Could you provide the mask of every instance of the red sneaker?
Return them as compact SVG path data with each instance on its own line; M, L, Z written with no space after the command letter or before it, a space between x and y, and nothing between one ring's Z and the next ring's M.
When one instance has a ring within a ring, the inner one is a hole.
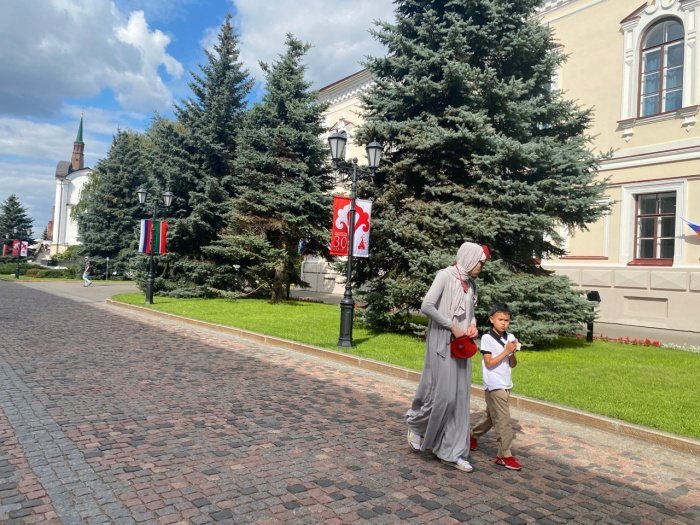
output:
M477 450L478 448L478 446L476 438L471 434L470 435L470 450L473 451Z
M521 470L521 466L513 456L507 457L502 458L497 456L495 462L495 463L499 465L504 466L508 469L513 470Z

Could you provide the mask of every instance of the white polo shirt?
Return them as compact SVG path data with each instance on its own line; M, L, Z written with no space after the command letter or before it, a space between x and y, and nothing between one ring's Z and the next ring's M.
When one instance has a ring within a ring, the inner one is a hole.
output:
M483 385L485 390L511 389L513 385L511 377L511 368L509 363L509 359L505 359L493 368L488 368L485 363L482 356L482 367ZM505 351L503 346L508 342L514 340L515 336L509 333L505 332L504 337L500 337L492 330L485 334L481 338L481 346L480 350L481 354L489 354L493 357L496 357ZM499 338L503 344L502 346L495 338Z

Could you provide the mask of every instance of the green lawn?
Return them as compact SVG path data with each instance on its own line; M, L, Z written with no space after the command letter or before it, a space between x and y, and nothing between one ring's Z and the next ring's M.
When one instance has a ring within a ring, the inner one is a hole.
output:
M700 438L700 388L697 381L700 368L700 354L665 348L636 346L605 342L586 343L575 339L566 339L556 349L523 351L518 354L519 364L514 371L514 393L584 410L681 435ZM339 306L299 301L291 301L276 305L257 299L228 300L220 299L179 299L156 297L153 309L197 319L245 329L336 350L339 326ZM423 367L424 339L403 335L373 332L355 324L353 336L356 347L345 352L417 370ZM114 298L119 301L144 306L143 294L125 294ZM474 383L481 383L480 358L474 358Z

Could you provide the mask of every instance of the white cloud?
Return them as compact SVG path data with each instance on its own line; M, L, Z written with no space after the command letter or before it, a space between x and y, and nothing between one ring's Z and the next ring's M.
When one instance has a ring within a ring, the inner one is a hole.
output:
M0 201L15 193L34 221L34 233L39 236L48 222L54 201L55 183L55 170L59 160L70 160L80 118L84 112L85 166L93 167L107 154L114 134L120 129L140 129L141 120L132 120L130 113L114 112L94 107L65 106L59 118L51 122L26 120L12 117L0 117Z
M2 191L0 195L0 202L4 202L6 198L13 194L17 195L21 205L26 209L29 217L33 219L34 236L39 236L47 225L51 214L55 189L55 180L51 175L56 167L46 163L16 163L0 159L0 172L2 176ZM27 191L28 186L33 190Z
M282 53L286 33L290 33L313 46L307 55L305 62L308 66L308 77L317 89L362 69L361 63L366 56L382 56L387 51L367 33L374 25L374 20L394 21L392 0L356 0L352 2L339 2L335 0L289 0L262 1L258 0L232 0L236 10L235 24L240 35L241 59L258 80L264 80L257 61L272 62Z
M103 90L112 90L124 109L145 112L167 109L171 103L171 96L160 75L161 65L170 77L182 76L182 65L165 51L171 39L160 31L149 29L142 11L135 11L127 19L110 0L10 0L0 2L0 31L4 51L0 55L0 113L19 115L54 116L61 110L65 98L81 98L98 96Z

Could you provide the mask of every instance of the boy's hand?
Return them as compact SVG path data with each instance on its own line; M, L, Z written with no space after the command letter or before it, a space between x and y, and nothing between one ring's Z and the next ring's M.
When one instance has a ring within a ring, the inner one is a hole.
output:
M512 355L516 352L517 348L517 340L513 340L506 343L505 348L506 351L508 355Z

